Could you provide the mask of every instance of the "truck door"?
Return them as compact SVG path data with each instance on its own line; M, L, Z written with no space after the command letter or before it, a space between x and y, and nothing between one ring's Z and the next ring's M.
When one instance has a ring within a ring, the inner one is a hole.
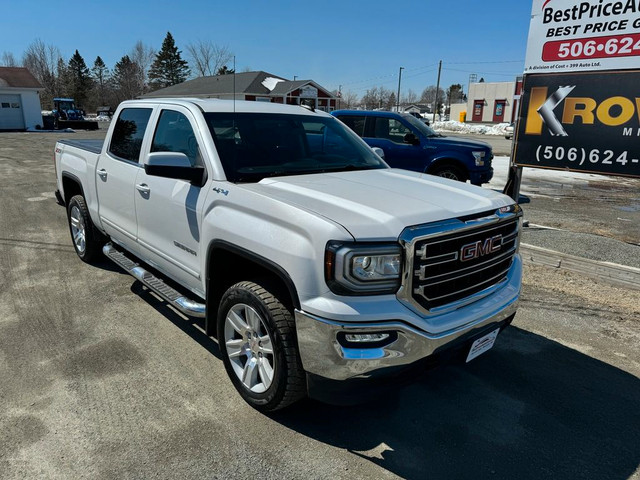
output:
M426 156L422 147L425 145L415 145L404 142L405 135L410 133L419 138L419 134L397 119L384 117L369 117L369 121L366 129L364 138L369 146L382 148L385 153L385 160L391 167L423 172L425 168L426 160Z
M200 236L203 204L206 196L206 188L193 185L188 181L147 175L143 167L138 171L135 183L135 200L138 228L138 243L145 252L144 256L160 267L167 274L199 291L203 290L200 278L201 262ZM159 111L157 125L148 150L144 157L153 152L180 152L186 154L192 165L204 165L199 146L202 142L190 112L181 106L166 107Z
M109 235L132 250L136 250L137 227L134 200L134 185L137 174L142 169L139 160L150 116L152 112L152 108L124 108L116 121L106 153L99 156L96 168L96 185L98 200L98 211L100 219L105 230Z

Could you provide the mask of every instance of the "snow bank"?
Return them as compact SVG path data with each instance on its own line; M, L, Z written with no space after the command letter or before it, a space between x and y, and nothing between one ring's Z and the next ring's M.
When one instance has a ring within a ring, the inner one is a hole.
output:
M431 122L431 127L438 132L450 132L466 134L494 135L498 135L502 136L505 135L505 130L509 123L502 123L494 125L483 125L463 123L456 121L437 121L432 123Z

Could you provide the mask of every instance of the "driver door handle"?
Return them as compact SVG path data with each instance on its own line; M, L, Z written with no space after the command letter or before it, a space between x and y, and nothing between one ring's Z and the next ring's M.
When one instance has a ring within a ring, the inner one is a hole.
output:
M136 184L136 189L141 192L141 193L146 194L150 193L150 189L147 184L143 184Z
M100 176L101 179L105 180L107 177L107 172L104 168L102 169L97 171L97 175Z

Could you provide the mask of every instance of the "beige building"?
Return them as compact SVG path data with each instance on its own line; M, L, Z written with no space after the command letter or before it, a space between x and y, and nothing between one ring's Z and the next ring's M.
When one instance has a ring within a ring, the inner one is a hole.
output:
M43 123L39 93L44 88L26 68L16 67L0 67L0 130L23 130L35 127Z
M471 84L468 95L466 120L467 122L490 123L500 123L504 122L511 123L514 119L514 114L516 110L517 97L516 92L516 81L510 82L498 82L492 83L484 82Z

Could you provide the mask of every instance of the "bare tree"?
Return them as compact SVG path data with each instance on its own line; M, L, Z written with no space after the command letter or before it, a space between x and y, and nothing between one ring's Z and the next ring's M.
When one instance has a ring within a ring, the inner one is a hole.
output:
M151 47L139 40L134 46L128 56L130 60L138 66L137 72L138 76L137 80L138 84L137 88L141 94L148 91L148 71L156 56L156 51Z
M60 68L64 69L66 65L57 46L47 45L41 40L37 39L29 45L23 55L22 64L24 67L28 68L44 88L44 92L40 93L43 107L51 106L53 97L57 95L62 91L64 86L61 83L61 73Z
M0 61L0 65L7 67L15 67L19 66L12 52L3 51L2 57Z
M414 104L418 102L419 98L416 92L411 89L409 89L405 94L403 97L401 94L401 103L404 104L409 105Z
M350 90L342 91L342 95L340 100L341 108L351 109L358 105L358 99L359 101L358 95L354 92Z
M438 108L444 104L446 98L444 90L441 88L437 90L436 86L432 85L424 89L421 96L421 102L427 104L431 105L432 109L436 110L436 104L435 106L436 98L436 91L438 91L437 95L438 101Z
M191 60L191 65L196 76L209 76L216 75L218 71L232 60L233 54L227 45L217 45L210 41L199 40L194 43L187 44L186 49Z
M393 92L383 86L376 87L367 90L365 94L362 98L362 103L366 109L370 110L377 109L387 108L390 104L390 98ZM395 103L395 93L393 96Z

